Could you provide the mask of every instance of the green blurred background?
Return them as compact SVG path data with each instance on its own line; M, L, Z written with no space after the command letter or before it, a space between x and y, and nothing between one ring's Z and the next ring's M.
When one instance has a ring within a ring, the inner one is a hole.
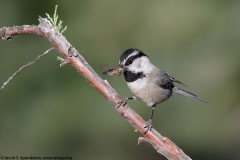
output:
M58 13L60 17L68 27L64 34L69 41L75 46L97 73L101 74L101 66L117 64L120 54L126 49L132 47L138 48L148 54L154 64L165 70L188 85L187 89L207 100L209 104L200 103L180 96L176 96L158 106L156 110L153 125L163 135L174 141L187 155L196 160L200 159L209 160L217 159L240 160L240 65L239 61L240 57L240 1L234 0L204 0L200 1L182 0L153 0L149 1L139 0L121 1L113 0L97 1L91 0L47 1L27 0L23 1L15 0L0 0L0 27L27 24L38 24L38 16L45 17L46 12L52 15L55 4L59 4ZM137 139L140 135L122 118L115 111L106 100L95 90L69 65L59 69L59 62L55 58L60 55L55 51L17 76L0 94L0 155L45 156L70 156L74 159L98 160L163 159L148 143L137 146ZM34 35L15 36L11 41L0 41L0 80L1 84L17 69L50 47L46 40ZM105 79L124 97L131 95L123 78L116 78L100 75ZM150 109L140 102L129 102L131 106L135 110L147 120L150 114Z

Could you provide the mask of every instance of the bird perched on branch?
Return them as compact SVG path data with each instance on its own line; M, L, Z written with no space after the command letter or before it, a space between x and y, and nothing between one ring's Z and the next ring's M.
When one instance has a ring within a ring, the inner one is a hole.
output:
M205 101L194 94L184 90L178 88L172 83L179 83L185 85L166 72L153 65L150 61L147 55L140 51L141 50L131 48L124 51L122 55L120 56L119 65L124 75L127 85L134 96L125 98L123 101L119 102L119 107L125 105L129 99L139 99L152 109L150 119L145 126L146 130L146 134L152 127L152 122L154 111L156 105L166 100L175 93L206 103Z

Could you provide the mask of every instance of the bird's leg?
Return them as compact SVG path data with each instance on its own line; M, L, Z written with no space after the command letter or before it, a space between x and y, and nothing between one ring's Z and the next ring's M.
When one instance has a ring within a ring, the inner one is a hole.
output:
M118 106L115 108L120 108L118 107L123 106L124 107L127 103L128 100L134 100L138 99L134 96L130 97L127 97L122 100L123 101L118 102Z
M143 133L145 134L149 131L151 130L152 126L152 121L154 112L156 105L153 105L152 108L150 120L148 120L145 127L144 128L148 129Z

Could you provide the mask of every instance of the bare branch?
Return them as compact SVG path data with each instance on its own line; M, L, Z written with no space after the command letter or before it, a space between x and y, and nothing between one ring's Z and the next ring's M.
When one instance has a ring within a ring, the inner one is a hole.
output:
M50 52L51 51L55 48L52 48L54 47L50 48L43 53L37 56L38 57L33 60L22 66L17 70L9 77L7 81L4 82L0 89L0 92L4 89L7 84L12 80L24 69L30 66L35 63Z
M161 135L154 129L144 134L145 130L144 125L145 127L146 122L133 110L127 105L123 107L116 108L121 100L121 98L113 88L96 73L78 51L67 41L65 37L60 34L52 25L47 19L39 17L40 24L37 26L27 26L5 27L0 30L0 38L6 40L10 39L11 37L15 35L31 33L46 38L54 47L65 59L66 64L71 64L89 83L92 86L110 102L114 109L124 118L140 133L144 136L145 141L153 145L157 152L163 155L167 158L173 160L191 160L191 158L184 153L180 148L167 138Z

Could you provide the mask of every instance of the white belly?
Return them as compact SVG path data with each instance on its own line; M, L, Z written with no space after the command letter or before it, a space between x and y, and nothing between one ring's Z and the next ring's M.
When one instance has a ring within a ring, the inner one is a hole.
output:
M161 103L162 102L167 99L171 96L172 91L168 89L164 89L158 86L154 81L150 82L145 78L141 78L133 82L128 82L127 84L129 88L134 95L135 96L140 99L148 105L146 106L152 106L155 104Z

